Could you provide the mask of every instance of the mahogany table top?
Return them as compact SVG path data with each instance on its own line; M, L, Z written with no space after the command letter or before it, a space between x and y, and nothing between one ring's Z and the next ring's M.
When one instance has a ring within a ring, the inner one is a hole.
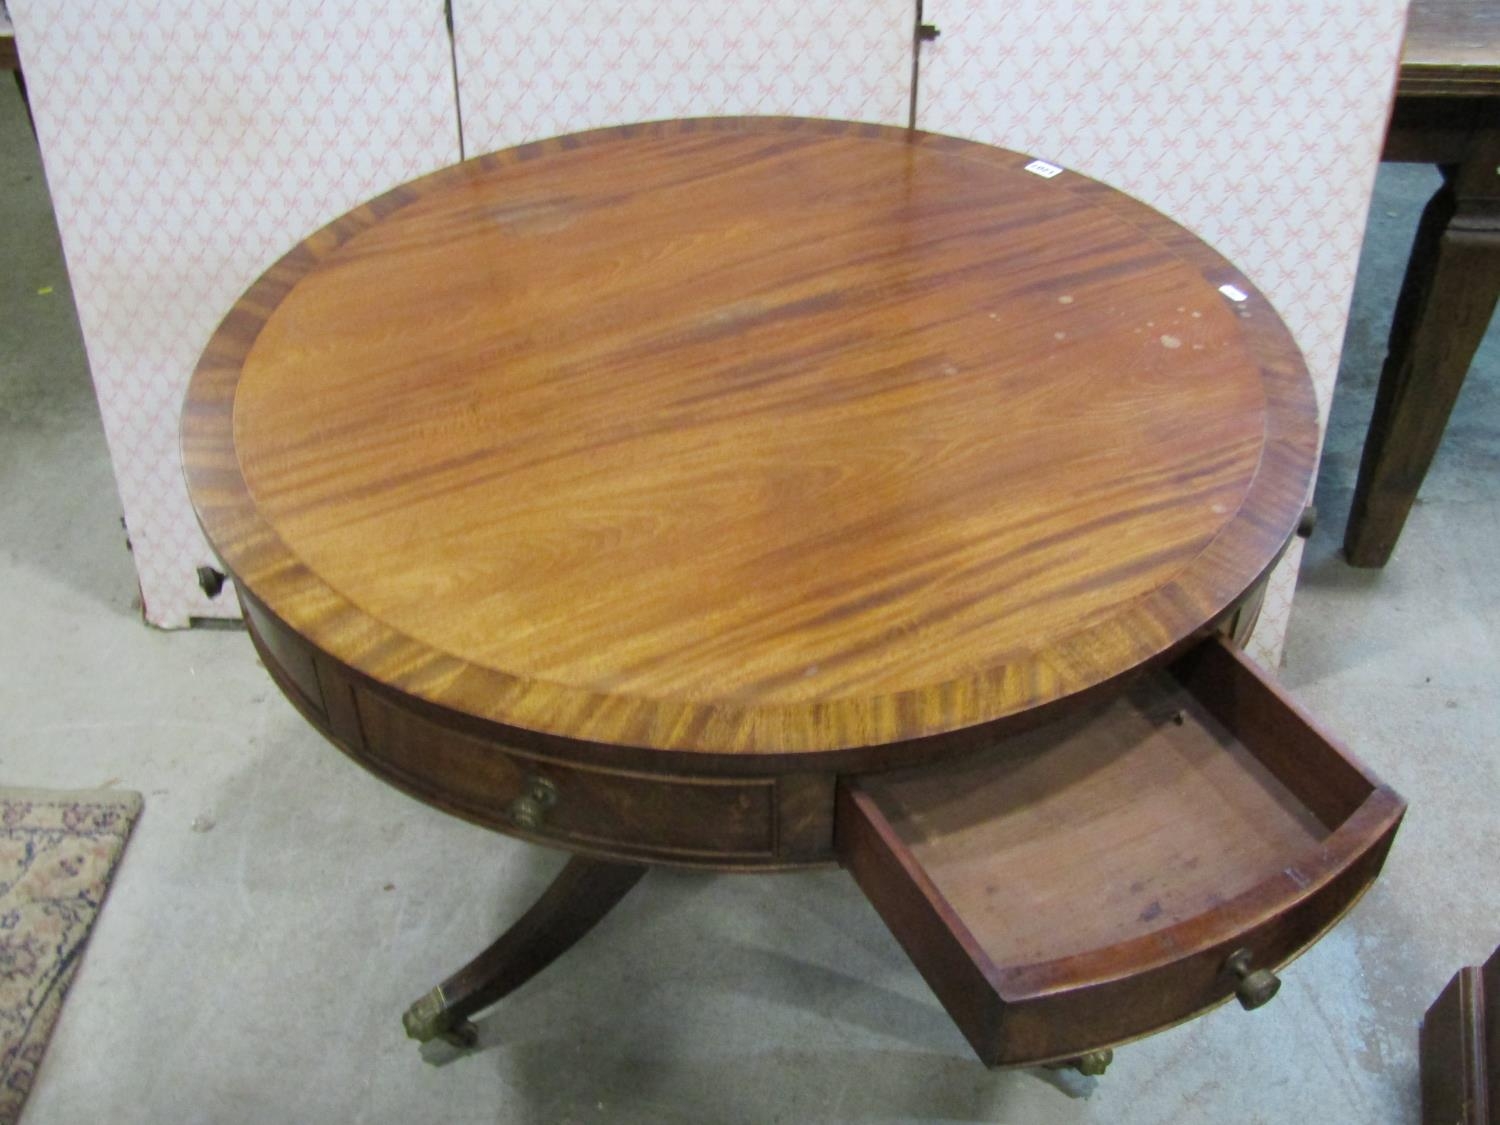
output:
M237 303L210 343L189 390L182 437L190 489L205 531L235 578L313 645L372 679L447 709L567 740L714 755L817 755L929 738L1060 702L1163 654L1233 606L1275 560L1305 505L1316 453L1316 405L1300 356L1274 311L1226 260L1145 205L1071 172L1042 177L1014 152L907 130L791 119L673 121L559 138L475 159L396 189L344 216L291 251Z

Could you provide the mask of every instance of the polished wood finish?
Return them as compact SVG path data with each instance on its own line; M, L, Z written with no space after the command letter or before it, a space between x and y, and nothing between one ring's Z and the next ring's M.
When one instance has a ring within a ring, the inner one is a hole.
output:
M209 343L184 405L183 450L193 503L238 590L255 646L280 688L311 723L363 766L430 805L578 857L519 926L408 1013L413 1036L467 1038L466 1017L527 979L600 919L651 863L746 871L846 862L988 1062L1073 1061L1097 1073L1109 1043L1168 1024L1236 992L1257 1004L1277 987L1264 971L1312 941L1374 876L1401 807L1210 634L1248 628L1261 584L1300 522L1314 467L1317 408L1289 333L1240 274L1185 230L1115 191L1070 173L1042 180L1016 154L912 131L790 119L716 119L624 127L528 145L439 172L360 207L294 248L237 303Z
M1420 1052L1423 1118L1424 1125L1500 1125L1500 949L1495 950L1483 967L1466 966L1454 976L1425 1014L1420 1033Z
M291 251L235 306L209 345L187 398L183 452L199 518L236 581L321 654L358 675L553 757L648 767L651 752L696 758L700 772L859 769L935 758L972 745L971 732L1075 697L1169 652L1234 606L1275 557L1300 515L1313 468L1317 416L1304 366L1278 318L1231 266L1158 213L1071 172L1046 181L1020 170L1027 158L955 139L877 127L780 119L716 119L613 129L524 146L440 172L360 207ZM1250 295L1235 303L1216 290L1229 282Z
M1500 193L1495 172L1500 160L1500 5L1491 0L1416 0L1411 9L1397 95L1383 159L1439 164L1445 181L1422 215L1397 304L1371 426L1366 442L1345 538L1346 558L1354 566L1379 567L1387 563L1432 461L1474 355L1500 297Z
M841 786L837 836L841 857L982 1057L992 1065L1024 1065L1069 1058L1180 1022L1240 991L1247 1007L1274 995L1275 980L1263 974L1242 988L1250 972L1282 965L1336 921L1375 877L1403 812L1403 804L1316 727L1237 652L1216 639L1196 648L1168 670L1150 674L1094 713L1081 713L940 770L916 770L850 781Z
M646 866L614 863L574 856L534 905L505 933L469 963L411 1006L404 1021L409 1035L423 1042L441 1037L472 1046L476 1032L468 1017L499 1001L542 971L592 930L645 875Z

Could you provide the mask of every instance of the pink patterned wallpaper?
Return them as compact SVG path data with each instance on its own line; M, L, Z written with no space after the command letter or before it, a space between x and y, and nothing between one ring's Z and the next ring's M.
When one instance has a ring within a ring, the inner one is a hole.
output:
M455 42L466 151L474 155L537 138L613 124L670 117L754 114L830 117L906 125L909 115L914 0L695 0L557 0L527 8L525 35L517 35L514 7L484 0L454 0Z
M214 561L190 509L178 457L177 418L186 382L213 328L241 291L294 242L365 198L458 158L449 46L440 3L430 0L321 0L9 0L47 175L137 566L147 620L163 627L185 626L192 616L238 615L230 594L211 601L196 586L195 568Z
M918 126L1025 151L1119 187L1188 226L1230 259L1266 294L1290 328L1309 361L1324 419L1331 398L1370 196L1387 120L1405 22L1407 0L1083 0L925 0L924 15L942 34L923 48ZM1250 652L1268 667L1279 664L1301 550L1298 540L1273 576Z

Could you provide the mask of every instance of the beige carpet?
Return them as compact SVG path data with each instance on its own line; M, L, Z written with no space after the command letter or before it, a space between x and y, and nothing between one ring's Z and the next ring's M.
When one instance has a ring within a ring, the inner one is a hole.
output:
M50 791L0 788L0 1125L10 1125L19 1117L90 932L143 802L139 793L116 791Z

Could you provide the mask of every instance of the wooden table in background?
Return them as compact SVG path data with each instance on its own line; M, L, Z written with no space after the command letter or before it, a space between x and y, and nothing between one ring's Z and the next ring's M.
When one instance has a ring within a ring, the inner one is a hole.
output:
M1496 1125L1500 1120L1500 949L1495 950L1483 966L1469 966L1459 970L1425 1013L1419 1039L1424 1125Z
M1380 567L1387 562L1438 447L1448 419L1500 294L1500 41L1500 3L1495 0L1413 0L1393 116L1383 159L1439 165L1445 182L1423 212L1398 302L1345 538L1347 560L1355 566Z
M367 769L436 807L575 856L515 928L406 1013L412 1037L473 1042L469 1016L521 984L590 930L653 863L752 872L839 862L849 869L987 1064L1073 1061L1097 1073L1111 1045L1177 1022L1233 996L1255 1008L1279 987L1272 971L1326 931L1377 874L1403 806L1217 634L1252 596L1298 526L1313 472L1317 434L1313 388L1286 328L1236 268L1165 217L1103 185L981 144L879 126L753 117L628 126L530 144L443 170L362 206L299 244L235 305L205 351L184 406L183 450L192 500L239 593L264 664L308 720Z

